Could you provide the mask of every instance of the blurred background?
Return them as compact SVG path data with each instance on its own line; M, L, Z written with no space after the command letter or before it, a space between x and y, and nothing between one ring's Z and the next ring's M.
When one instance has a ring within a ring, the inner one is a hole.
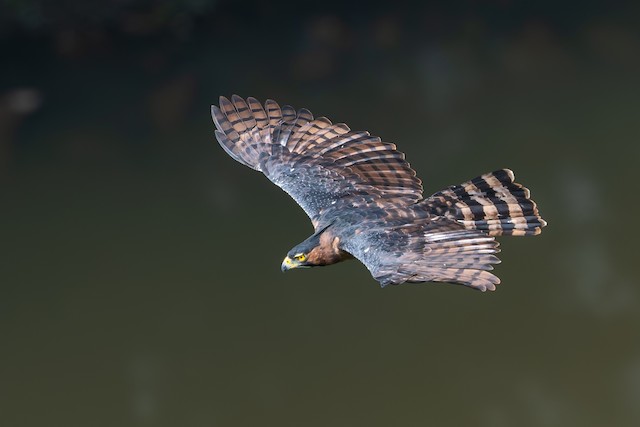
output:
M604 426L640 426L640 296L636 221L640 203L634 193L639 147L640 2L478 1L368 4L239 2L198 0L20 1L0 1L0 394L1 426ZM307 218L291 199L259 174L232 161L215 142L209 108L220 96L234 93L291 104L395 142L413 164L428 194L494 169L508 167L529 187L549 225L539 238L501 238L503 263L495 270L503 282L497 292L484 294L453 285L427 284L380 288L363 266L353 261L328 268L280 273L280 263L287 251L313 231Z

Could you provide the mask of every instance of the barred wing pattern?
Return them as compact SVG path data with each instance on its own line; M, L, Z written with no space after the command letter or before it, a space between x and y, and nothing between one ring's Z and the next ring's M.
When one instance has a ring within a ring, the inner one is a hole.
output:
M297 111L288 105L281 107L274 101L268 100L263 107L255 98L243 99L235 95L230 99L220 97L220 107L212 106L212 116L217 127L216 136L220 144L230 156L242 164L262 172L273 182L289 194L304 210L317 228L322 215L331 209L363 206L377 199L393 200L393 204L408 205L422 199L422 184L394 144L384 142L366 132L352 132L346 124L334 124L325 117L315 119L309 110L303 109Z
M426 282L442 282L459 283L481 291L494 290L500 282L499 278L488 272L501 261L493 254L499 253L498 244L494 238L478 231L467 230L457 223L446 218L442 217L432 220L419 221L410 224L386 227L382 224L358 234L345 243L345 249L363 263L370 271L372 275L383 286L390 284Z

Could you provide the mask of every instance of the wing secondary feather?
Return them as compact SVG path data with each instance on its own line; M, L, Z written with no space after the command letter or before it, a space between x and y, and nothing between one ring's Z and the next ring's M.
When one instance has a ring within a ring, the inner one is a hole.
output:
M368 268L375 279L383 286L408 282L441 282L458 283L483 291L495 289L500 280L488 271L493 269L492 265L501 261L494 255L499 252L498 245L494 238L478 231L465 229L460 225L445 218L440 218L433 220L416 221L410 224L388 227L383 220L379 228L371 227L354 234L352 238L345 242L344 249L360 261Z

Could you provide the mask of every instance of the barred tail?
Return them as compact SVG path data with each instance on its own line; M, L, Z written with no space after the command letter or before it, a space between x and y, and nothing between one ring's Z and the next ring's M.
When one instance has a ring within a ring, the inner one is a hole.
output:
M446 217L463 225L466 229L484 231L491 236L510 235L516 236L537 235L546 224L539 214L536 203L530 199L530 193L528 189L514 181L514 173L508 169L504 169L485 174L460 185L452 186L433 195L425 201L434 214Z

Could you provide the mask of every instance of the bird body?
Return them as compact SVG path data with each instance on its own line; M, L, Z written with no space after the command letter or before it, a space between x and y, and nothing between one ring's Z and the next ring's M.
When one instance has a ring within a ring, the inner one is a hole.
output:
M344 124L334 124L324 117L316 118L306 109L296 110L269 100L263 105L253 98L243 99L235 95L230 99L220 97L220 107L212 106L212 116L217 129L215 134L221 146L235 160L262 173L296 200L310 218L315 229L314 234L291 250L283 262L282 269L330 265L351 258L360 260L382 286L407 282L446 282L462 284L482 291L495 289L500 280L489 272L500 260L494 255L499 252L495 236L506 235L522 236L539 234L546 223L541 217L527 189L514 181L514 173L507 169L497 170L438 192L427 198L422 196L422 182L395 146L365 132L353 132Z

